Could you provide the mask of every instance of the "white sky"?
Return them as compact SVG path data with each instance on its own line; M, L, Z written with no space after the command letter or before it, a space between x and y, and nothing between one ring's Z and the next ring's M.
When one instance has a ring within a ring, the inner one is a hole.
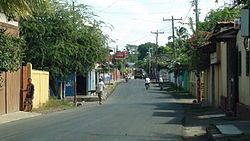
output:
M194 10L193 12L194 7L191 8L191 0L77 0L77 3L83 3L89 5L93 8L95 13L105 22L113 25L114 28L111 32L110 28L104 27L103 31L116 41L116 43L111 43L109 47L114 47L118 44L119 49L123 49L126 44L130 44L139 45L147 42L151 42L155 43L155 34L152 34L149 32L159 30L165 33L159 35L159 45L165 45L168 41L168 37L172 35L171 22L163 21L163 18L171 18L172 15L175 18L183 18L182 22L188 22L188 17L195 17ZM202 21L210 9L215 9L223 6L224 4L229 2L231 0L219 0L219 3L215 3L215 0L199 0L200 18ZM182 25L176 21L175 23L175 27Z

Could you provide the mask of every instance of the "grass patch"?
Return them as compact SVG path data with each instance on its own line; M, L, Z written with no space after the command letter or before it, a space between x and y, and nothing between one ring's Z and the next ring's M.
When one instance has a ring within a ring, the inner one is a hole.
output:
M52 112L65 110L70 109L74 107L74 104L71 102L67 100L60 100L55 97L51 97L50 96L49 101L42 105L38 108L36 108L32 110L33 112L44 113L48 113Z
M173 85L169 84L167 89L166 89L168 94L171 94L174 98L179 99L193 99L196 97L192 95L187 91L181 88L178 88Z

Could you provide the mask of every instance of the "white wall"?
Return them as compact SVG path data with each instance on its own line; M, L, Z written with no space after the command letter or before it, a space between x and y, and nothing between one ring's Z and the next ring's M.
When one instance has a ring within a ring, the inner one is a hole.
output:
M12 21L8 21L7 17L4 15L6 14L0 13L0 22L6 23L14 26L18 26L18 22L11 20Z
M246 105L250 106L250 77L248 76L246 76L246 53L243 42L244 42L244 39L241 37L240 32L239 32L237 36L237 43L238 49L241 53L241 75L239 77L239 102Z

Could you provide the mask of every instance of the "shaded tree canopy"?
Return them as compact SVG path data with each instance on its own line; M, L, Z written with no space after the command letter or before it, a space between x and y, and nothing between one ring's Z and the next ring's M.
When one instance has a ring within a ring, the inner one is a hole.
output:
M6 13L5 14L9 17L22 17L24 18L31 17L31 16L33 13L33 11L37 11L42 8L41 7L45 8L49 8L49 0L1 0L0 3L0 12Z
M105 61L108 53L107 49L105 47L107 38L104 33L100 30L100 26L105 23L95 20L95 15L92 11L88 6L82 4L75 7L75 11L72 11L72 5L65 3L53 2L51 5L52 13L48 12L34 12L33 18L29 19L22 19L20 23L21 35L27 43L27 48L25 52L26 55L25 62L31 62L35 68L40 69L46 70L50 72L52 78L58 77L63 80L70 72L75 72L83 74L87 72L94 67L94 63Z
M142 44L138 46L138 51L139 55L138 56L138 60L143 60L147 55L150 49L152 54L152 49L154 51L156 49L157 45L154 43L147 42L149 43Z

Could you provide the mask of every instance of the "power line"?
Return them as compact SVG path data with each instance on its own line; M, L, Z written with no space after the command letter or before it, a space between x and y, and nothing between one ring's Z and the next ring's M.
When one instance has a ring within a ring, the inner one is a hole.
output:
M167 2L152 2L144 3L143 1L143 5L150 6L154 5L158 5L165 6L164 4L170 4ZM139 6L137 5L142 3L140 3L136 4L120 4L115 6L118 7L136 7Z
M112 4L111 4L105 8L97 12L102 12L114 6L119 0L114 1Z
M142 37L128 43L132 43L137 42L146 38L152 35L150 34L149 34L142 36ZM163 31L165 29L170 27L164 27L160 29L159 30L159 31Z
M183 20L184 23L185 21L188 16L190 12L193 7L193 4L192 4L185 17Z
M182 20L182 18L178 19L174 19L173 15L171 19L164 19L163 17L163 21L172 21L172 33L173 43L174 41L175 36L174 33L174 21L181 20Z

